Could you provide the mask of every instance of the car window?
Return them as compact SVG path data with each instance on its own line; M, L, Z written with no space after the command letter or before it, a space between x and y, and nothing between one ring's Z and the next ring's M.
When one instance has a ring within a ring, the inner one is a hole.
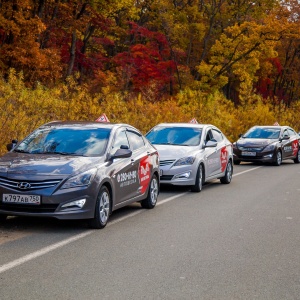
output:
M209 129L206 134L204 142L206 143L214 138L212 132L212 131L213 130Z
M157 126L152 129L146 136L149 141L153 144L173 145L192 146L196 146L200 144L202 130L201 128L177 127L171 127Z
M124 127L123 129L119 130L116 132L114 141L112 147L112 154L114 154L117 150L121 148L121 146L130 148L128 140L126 133L126 129Z
M102 155L105 151L110 133L110 129L97 128L69 127L48 127L39 129L34 132L24 140L20 144L14 151L19 151L38 154L49 153L54 153L82 155Z
M287 129L290 136L294 136L297 135L295 131L291 129Z
M133 151L141 148L145 146L145 144L142 136L139 134L135 132L131 131L127 131L127 135L129 140L130 148Z
M223 136L221 132L214 129L212 129L213 138L218 142L219 142L223 140Z
M252 127L245 135L243 135L244 138L248 138L267 139L278 139L280 135L280 130L279 128L275 128L269 127L271 128Z

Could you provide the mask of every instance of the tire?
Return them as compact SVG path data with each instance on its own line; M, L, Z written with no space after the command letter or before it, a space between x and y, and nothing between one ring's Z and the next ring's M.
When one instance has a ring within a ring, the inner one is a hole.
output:
M224 177L220 178L221 183L225 184L229 184L230 183L232 179L233 169L231 160L229 160L227 165L226 168L225 174Z
M106 186L102 186L97 197L97 201L96 201L94 218L90 220L89 221L89 226L92 228L96 229L100 229L104 228L107 224L111 211L111 196L109 191L107 187Z
M277 150L276 155L275 153L275 158L274 165L276 166L280 166L282 161L282 154L280 150Z
M240 165L241 161L237 160L235 160L233 161L234 165Z
M299 162L300 164L300 149L299 147L296 158L294 159L294 163L298 164Z
M140 203L143 208L151 209L155 207L157 202L158 195L159 193L158 180L156 175L153 175L153 176L150 182L147 198L141 201Z
M201 192L203 185L203 166L200 164L198 168L196 177L195 184L191 187L191 191L194 192Z

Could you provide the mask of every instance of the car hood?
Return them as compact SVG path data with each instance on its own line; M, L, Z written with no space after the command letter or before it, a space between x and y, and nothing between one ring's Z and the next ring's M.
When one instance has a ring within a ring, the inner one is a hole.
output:
M264 147L277 141L273 139L257 139L249 138L245 138L243 139L239 139L237 142L237 146L240 147Z
M31 179L37 178L40 180L43 178L51 176L61 178L87 170L93 167L97 163L101 163L102 158L96 157L68 156L58 155L54 156L37 154L26 154L10 152L0 158L0 176L4 176L10 178L22 178L30 176Z
M164 145L154 144L155 148L157 149L159 154L160 160L166 160L177 159L190 156L196 154L193 152L199 151L201 147L197 146L186 146L168 145Z

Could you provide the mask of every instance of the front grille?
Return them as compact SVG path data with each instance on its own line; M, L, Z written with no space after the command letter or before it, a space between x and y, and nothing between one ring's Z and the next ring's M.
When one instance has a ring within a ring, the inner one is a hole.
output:
M35 213L54 213L58 206L58 204L48 204L34 205L14 204L4 203L0 203L0 210L3 210L12 212L16 212Z
M162 175L160 178L160 180L172 180L173 176L174 175Z
M244 151L255 152L259 152L264 148L262 147L255 147L251 148L247 147L239 147L239 150Z
M0 178L0 186L4 187L21 191L24 190L32 190L49 188L55 186L62 181L60 179L50 180L41 181L23 180L13 180L1 177Z
M161 160L160 162L160 166L164 166L174 164L172 163L176 160L174 159L172 160Z

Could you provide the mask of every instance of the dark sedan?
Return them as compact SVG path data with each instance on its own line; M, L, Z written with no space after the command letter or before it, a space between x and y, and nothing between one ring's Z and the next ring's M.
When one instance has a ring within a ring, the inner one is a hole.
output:
M250 162L261 162L272 163L277 166L281 165L282 160L291 159L296 163L300 163L300 137L295 130L288 126L255 126L251 128L234 143L233 144L233 154L234 164L240 164L241 161Z
M105 227L112 211L136 201L140 202L143 208L153 208L156 204L159 191L159 159L157 151L137 129L127 124L117 124L93 122L51 122L40 127L19 143L10 146L12 150L0 158L0 220L5 220L7 216L27 216L50 217L61 219L88 219L92 228L101 228Z

